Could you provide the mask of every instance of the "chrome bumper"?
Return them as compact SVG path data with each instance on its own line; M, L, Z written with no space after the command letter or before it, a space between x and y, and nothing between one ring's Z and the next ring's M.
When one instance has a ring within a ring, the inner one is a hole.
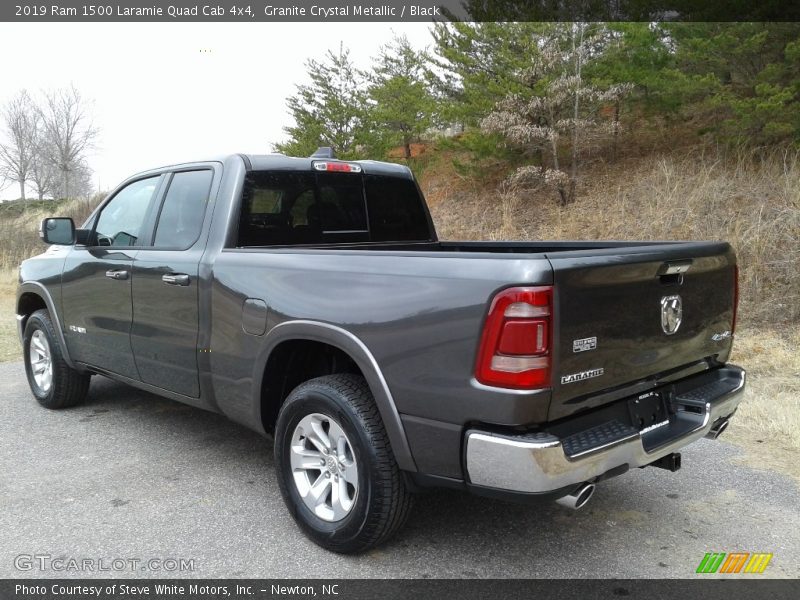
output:
M26 315L22 315L16 314L17 331L19 340L22 345L23 342L24 328L24 324L26 319Z
M466 441L466 466L470 482L474 485L525 493L541 493L555 491L595 479L612 470L627 465L632 468L647 465L671 453L708 434L717 421L731 416L742 399L745 385L745 371L730 365L715 372L716 381L721 381L724 392L715 396L713 385L709 388L708 373L690 378L702 383L687 389L676 397L677 411L663 431L638 432L573 456L567 455L560 439L547 433L539 433L514 436L475 430L468 431ZM681 432L653 447L654 436L662 440L670 430Z

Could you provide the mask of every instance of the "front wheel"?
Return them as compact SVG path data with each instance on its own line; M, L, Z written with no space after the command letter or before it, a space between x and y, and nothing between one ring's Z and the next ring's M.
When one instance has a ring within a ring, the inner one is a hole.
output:
M27 379L32 392L39 404L50 409L59 409L77 405L85 399L89 387L90 375L76 371L67 364L52 321L47 310L43 309L32 313L27 321L23 336L23 350Z
M312 541L329 550L342 553L352 553L365 551L387 540L405 523L412 504L412 496L407 490L391 449L386 432L371 394L363 377L350 374L336 374L313 379L295 388L281 408L276 425L275 448L276 471L281 492L289 510L303 531Z

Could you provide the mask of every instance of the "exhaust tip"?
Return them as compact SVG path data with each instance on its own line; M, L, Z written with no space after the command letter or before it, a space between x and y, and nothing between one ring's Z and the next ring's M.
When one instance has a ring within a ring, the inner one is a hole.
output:
M729 424L729 419L725 418L715 423L709 431L709 432L705 437L716 440L727 428Z
M596 486L592 483L587 483L582 485L572 493L556 500L557 503L573 510L578 510L587 504L592 497Z

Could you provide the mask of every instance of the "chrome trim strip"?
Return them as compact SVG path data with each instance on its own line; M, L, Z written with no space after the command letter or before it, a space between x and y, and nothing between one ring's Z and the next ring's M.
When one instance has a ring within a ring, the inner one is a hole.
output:
M739 378L736 387L723 395L706 401L702 415L688 412L681 414L682 418L703 420L696 427L684 435L649 451L645 449L641 434L618 440L576 456L567 456L559 439L552 437L539 440L524 440L476 430L467 432L466 449L466 468L471 483L476 485L526 493L539 493L553 491L592 480L611 470L626 464L631 468L645 466L673 452L706 435L718 419L728 417L735 411L743 396L746 376L744 370L728 365L731 376Z
M16 314L17 331L19 340L21 345L23 342L24 330L24 326L27 316L25 315Z

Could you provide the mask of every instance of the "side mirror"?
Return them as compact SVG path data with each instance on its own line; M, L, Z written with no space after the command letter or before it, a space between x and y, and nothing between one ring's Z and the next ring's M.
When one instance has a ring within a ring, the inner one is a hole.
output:
M46 218L41 221L39 232L39 236L44 243L58 245L72 245L75 241L75 229L74 224L71 218L63 217L57 217L55 218Z

